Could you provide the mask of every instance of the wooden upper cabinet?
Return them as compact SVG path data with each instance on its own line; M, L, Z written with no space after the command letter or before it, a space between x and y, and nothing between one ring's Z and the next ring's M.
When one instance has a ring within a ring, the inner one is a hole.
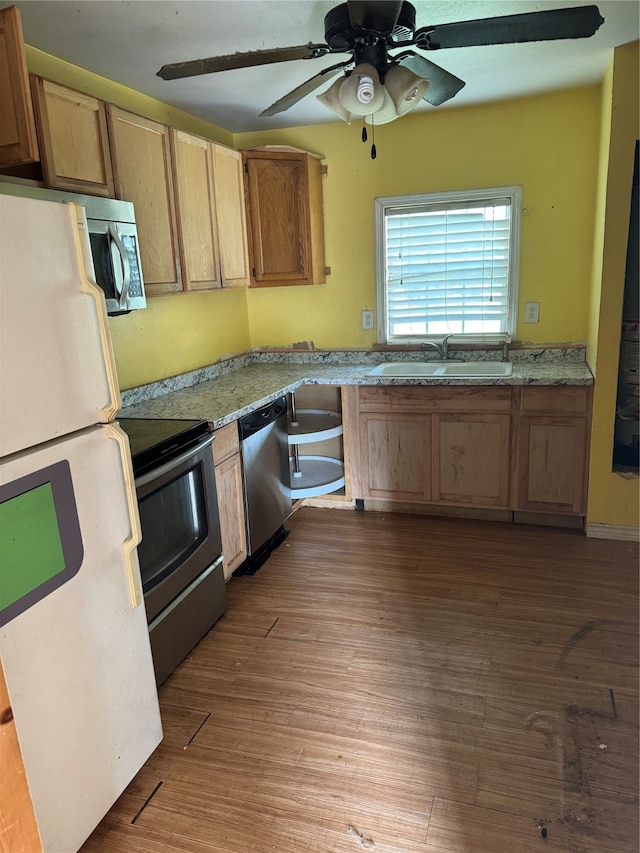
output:
M108 104L107 112L114 170L116 197L133 202L138 229L143 275L147 294L151 296L182 291L170 150L169 128L159 123L130 113Z
M250 261L252 269L252 286L271 286L316 284L325 282L324 251L324 230L322 200L322 167L318 158L306 153L263 151L244 151L246 197L247 201Z
M217 218L218 242L223 287L248 287L250 279L245 208L242 156L240 152L215 143L210 143L212 155Z
M172 128L171 134L176 203L178 214L179 240L183 279L184 290L208 290L221 287L213 175L213 161L210 143L204 139Z
M39 154L24 44L20 13L17 5L0 10L0 166L5 167L35 162L39 161Z
M110 197L114 194L113 174L107 129L106 112L104 103L93 97L32 75L32 90L41 154L44 179L48 186L60 189Z

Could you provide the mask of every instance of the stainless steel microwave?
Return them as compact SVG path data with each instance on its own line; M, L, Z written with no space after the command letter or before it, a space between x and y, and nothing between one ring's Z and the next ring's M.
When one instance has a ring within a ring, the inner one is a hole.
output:
M48 189L0 181L0 194L7 194L59 202L72 202L85 207L95 282L104 290L107 311L111 316L146 307L146 302L134 209L132 202Z

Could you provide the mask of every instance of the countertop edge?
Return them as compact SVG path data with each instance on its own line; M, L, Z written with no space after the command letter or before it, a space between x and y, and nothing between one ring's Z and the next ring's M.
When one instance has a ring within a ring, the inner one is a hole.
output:
M218 377L127 406L120 413L120 417L163 418L195 418L208 421L214 429L218 429L304 385L367 386L452 386L456 387L527 386L587 387L593 385L593 377L586 365L525 365L515 364L510 377L440 378L429 377L413 378L374 376L368 375L372 365L277 365L261 364L246 366Z

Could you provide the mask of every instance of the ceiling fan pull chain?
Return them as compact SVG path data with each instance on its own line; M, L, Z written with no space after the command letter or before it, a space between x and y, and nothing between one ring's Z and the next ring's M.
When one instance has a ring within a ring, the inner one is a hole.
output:
M367 135L367 131L364 118L363 116L362 140L363 143L366 143L368 137Z
M377 156L377 152L375 142L375 117L376 116L372 115L372 120L371 124L372 128L372 137L371 156L371 160L375 160Z

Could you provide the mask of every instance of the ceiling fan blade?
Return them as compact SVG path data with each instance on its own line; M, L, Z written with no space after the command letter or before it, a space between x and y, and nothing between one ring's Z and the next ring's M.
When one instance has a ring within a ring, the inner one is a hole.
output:
M465 86L465 82L444 69L412 51L395 58L400 59L400 63L418 76L429 80L429 85L423 99L434 106L438 106L453 97Z
M349 60L324 69L299 86L285 95L261 113L259 117L273 116L288 109L316 89L325 82L333 77L343 68L353 62L353 58L349 58Z
M431 50L473 46L529 42L562 39L581 38L592 36L604 21L597 6L591 5L473 20L421 28L414 33L414 42L420 49Z
M314 58L328 52L328 46L309 45L303 46L260 50L201 59L164 65L156 74L164 80L171 80L228 70L262 65L293 60Z
M348 0L348 8L351 25L358 30L366 30L382 36L390 35L397 22L403 4L401 0Z

